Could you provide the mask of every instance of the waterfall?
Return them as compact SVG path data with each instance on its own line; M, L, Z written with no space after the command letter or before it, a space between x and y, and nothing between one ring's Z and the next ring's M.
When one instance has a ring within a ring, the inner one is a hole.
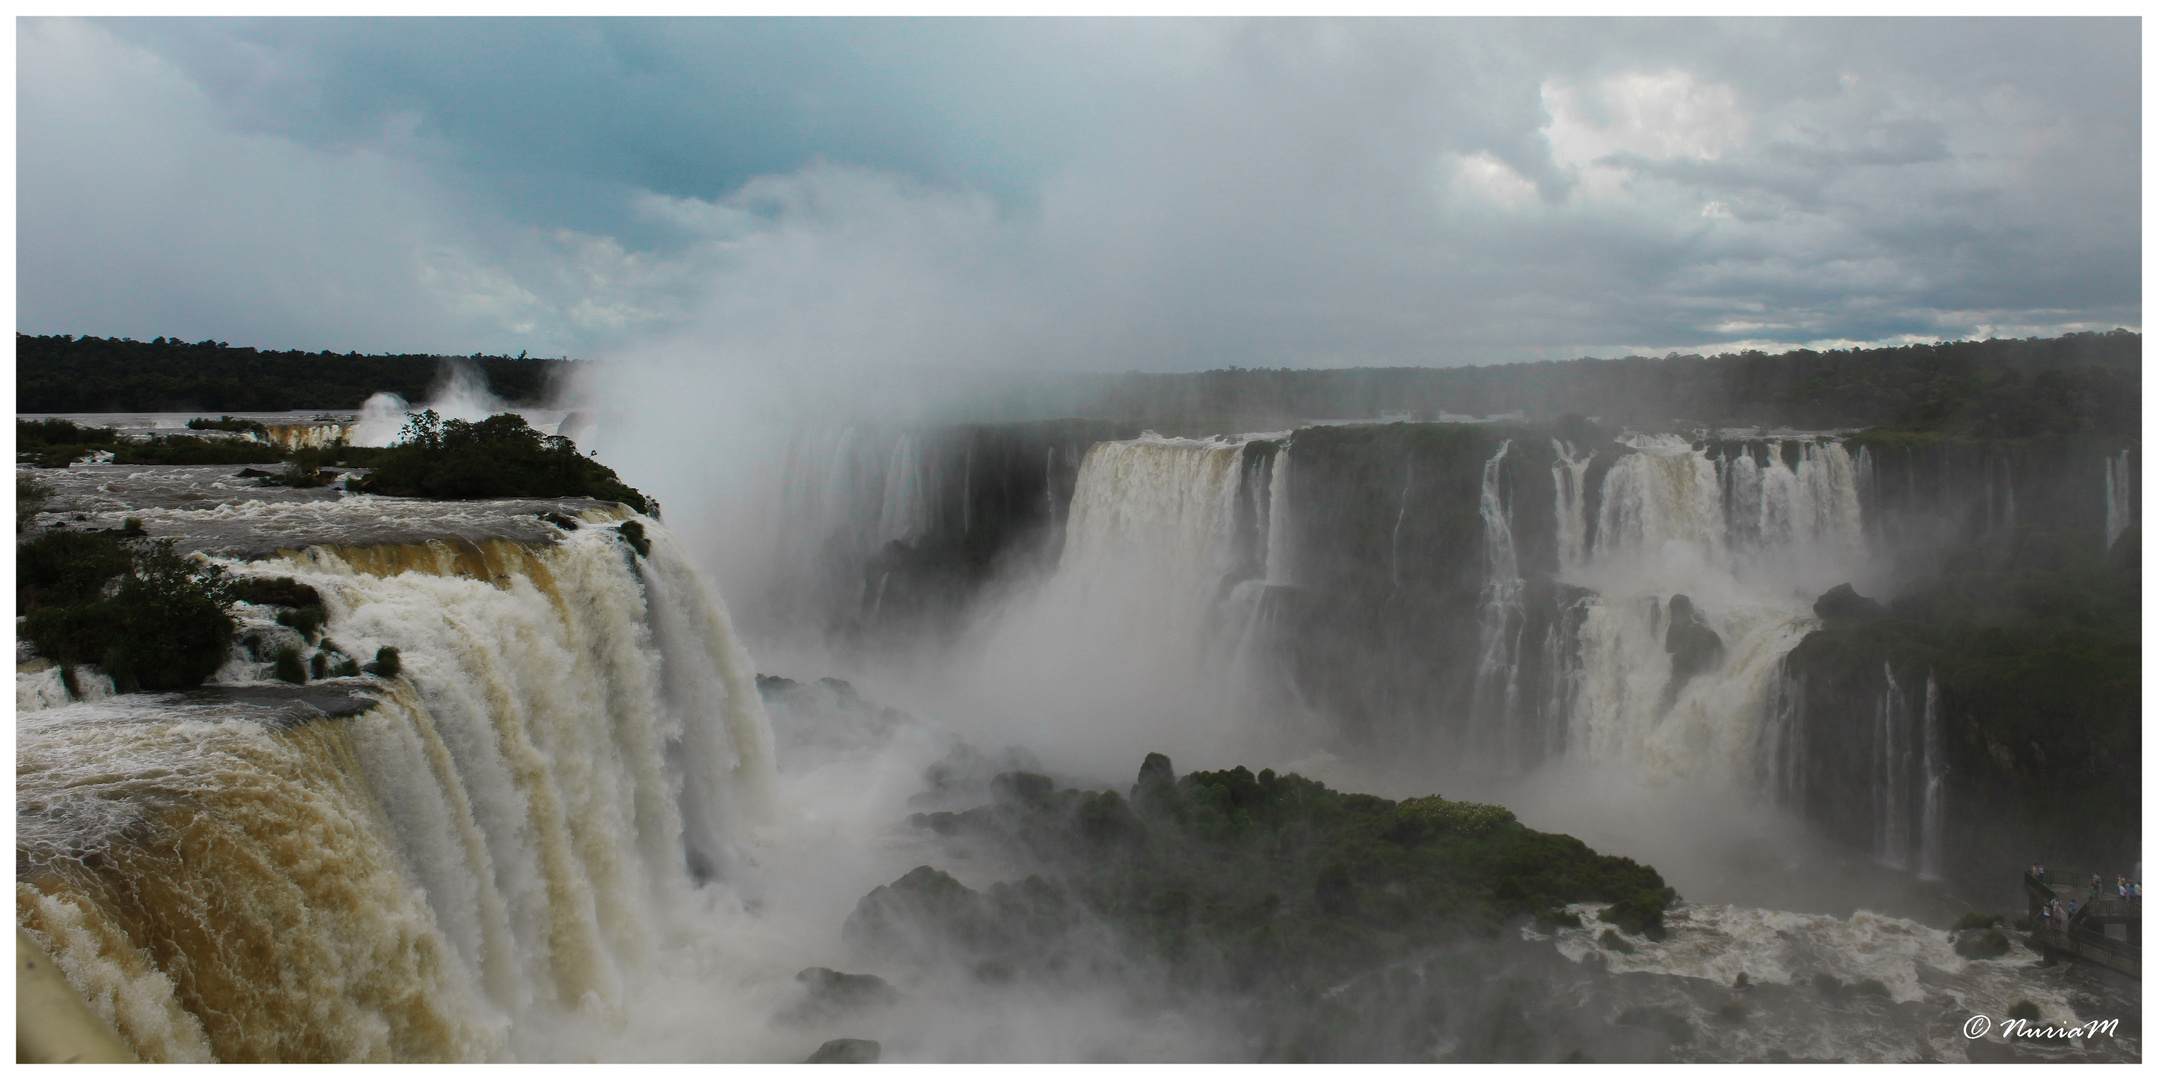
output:
M1280 585L1293 584L1292 520L1289 493L1290 448L1284 444L1276 453L1268 486L1268 510L1265 535L1266 551L1264 578L1267 584Z
M1559 566L1561 574L1579 574L1586 560L1585 474L1594 454L1585 455L1577 459L1572 445L1553 438L1556 530Z
M1762 770L1795 769L1794 735L1778 721L1782 658L1816 625L1809 598L1850 577L1853 559L1863 553L1862 519L1852 459L1840 444L1769 445L1762 463L1745 453L1719 463L1681 438L1632 436L1603 479L1595 538L1575 567L1565 563L1571 497L1562 479L1577 466L1568 454L1558 464L1562 579L1594 590L1581 604L1573 650L1546 648L1568 664L1565 670L1567 753L1593 761L1627 762L1649 783L1692 776L1736 786L1752 783Z
M929 506L918 441L911 432L901 435L890 453L881 488L876 538L879 545L891 542L912 543L930 529Z
M147 1060L487 1060L560 1054L559 1031L620 1028L654 957L679 948L700 879L739 872L740 846L769 815L772 746L751 666L723 607L664 528L644 520L651 555L636 558L609 527L583 527L550 546L495 542L324 549L233 566L239 574L291 576L322 594L330 634L354 655L392 644L402 651L402 679L338 678L307 687L316 702L360 696L356 714L333 717L290 699L242 694L132 695L29 713L18 722L18 919L127 1043Z
M2116 457L2104 460L2106 493L2106 542L2109 549L2119 537L2134 521L2134 493L2129 450L2123 449Z
M1907 867L1910 842L1908 799L1904 786L1910 752L1910 710L1891 668L1884 662L1883 671L1886 687L1876 707L1876 857L1889 866L1900 869Z
M1402 584L1399 569L1399 547L1400 531L1405 520L1409 496L1413 486L1414 474L1414 463L1412 459L1406 463L1405 478L1400 497L1397 518L1392 531L1390 543L1390 583L1395 590L1399 590Z
M1485 572L1479 600L1480 654L1472 704L1472 738L1509 770L1522 768L1525 748L1517 717L1519 695L1519 649L1525 621L1521 603L1523 581L1519 576L1510 509L1502 500L1503 462L1511 443L1503 440L1495 454L1484 464L1478 509L1484 526Z
M1922 879L1938 880L1943 867L1942 834L1946 779L1945 751L1940 723L1938 686L1930 671L1926 681L1922 723L1923 755L1922 766L1925 783L1919 846L1919 874Z

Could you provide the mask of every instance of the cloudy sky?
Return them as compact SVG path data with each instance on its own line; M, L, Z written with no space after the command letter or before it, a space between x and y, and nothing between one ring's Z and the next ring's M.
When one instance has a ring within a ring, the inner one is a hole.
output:
M846 361L1097 369L1465 363L2140 328L2140 29L2134 20L1884 21L1099 21L25 20L18 23L18 326L23 332L212 338L256 346L611 357L655 343Z

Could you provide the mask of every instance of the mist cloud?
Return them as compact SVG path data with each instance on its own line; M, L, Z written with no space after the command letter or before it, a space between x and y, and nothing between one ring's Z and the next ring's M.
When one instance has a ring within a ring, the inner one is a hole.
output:
M2077 21L692 22L27 20L18 33L20 328L27 332L174 334L280 347L514 351L599 357L696 352L718 366L788 364L805 372L931 364L1098 369L1462 363L1740 347L2033 334L2140 324L2139 46L2131 24Z

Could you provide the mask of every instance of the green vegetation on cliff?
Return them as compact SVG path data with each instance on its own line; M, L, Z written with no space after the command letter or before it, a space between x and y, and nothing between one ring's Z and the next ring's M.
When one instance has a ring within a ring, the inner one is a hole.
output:
M1582 902L1608 903L1631 930L1661 937L1662 912L1676 897L1654 870L1624 858L1597 854L1575 838L1528 830L1503 808L1427 797L1402 802L1337 791L1299 776L1235 769L1175 776L1166 756L1150 754L1130 792L1058 790L1046 776L1014 771L995 779L996 803L959 813L917 814L915 825L964 842L998 847L1042 872L980 894L928 866L866 896L846 928L849 938L876 952L919 953L925 936L997 979L1027 973L1051 977L1106 930L1109 951L1132 963L1165 965L1172 980L1215 982L1233 991L1299 998L1448 943L1496 934L1502 921Z
M1952 833L1951 864L2011 871L2033 859L2122 866L2138 858L2141 741L2140 530L2130 529L2107 551L2099 533L2026 525L2005 542L1949 551L1938 568L1889 602L1885 618L1836 618L1804 640L1788 660L1818 695L1834 692L1857 696L1829 705L1829 711L1870 718L1869 695L1879 694L1884 661L1911 687L1932 676L1939 689L1955 787L1971 810ZM1836 744L1863 745L1862 731L1845 740L1827 740L1817 753L1837 753Z

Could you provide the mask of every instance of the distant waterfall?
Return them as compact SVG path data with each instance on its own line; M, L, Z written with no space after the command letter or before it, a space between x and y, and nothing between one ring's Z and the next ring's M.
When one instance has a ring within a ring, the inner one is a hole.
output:
M651 959L682 946L677 915L696 907L695 882L736 871L737 847L768 814L773 750L752 667L721 605L664 528L646 520L650 557L635 557L610 528L586 526L551 547L418 545L324 550L239 566L241 573L289 575L321 592L333 636L356 655L390 644L402 650L404 678L330 680L323 692L377 695L373 708L339 720L308 708L136 694L29 713L17 725L17 918L121 1036L145 1060L482 1060L563 1054L561 1029L596 1032L620 1025Z
M1286 445L1277 450L1268 487L1265 566L1264 579L1267 584L1286 585L1294 583L1293 527L1289 480L1291 464L1290 448Z
M2134 491L2130 456L2131 451L2124 449L2114 458L2104 460L2106 492L2106 542L2109 549L2134 521Z
M890 453L880 492L876 540L879 545L890 542L912 543L930 529L931 512L918 441L912 433L903 433Z
M1939 714L1939 693L1937 684L1929 671L1926 683L1922 720L1923 759L1922 772L1924 787L1919 846L1919 874L1922 879L1935 880L1941 876L1943 864L1943 821L1946 781L1946 756Z
M1400 574L1400 533L1407 516L1410 494L1414 484L1414 460L1406 462L1406 471L1390 542L1389 580L1395 590L1401 589L1402 582Z
M1593 761L1627 762L1651 783L1684 776L1748 784L1780 750L1774 717L1782 657L1817 625L1808 598L1849 577L1851 559L1863 552L1862 522L1853 461L1839 443L1767 444L1760 459L1747 452L1720 462L1678 437L1634 437L1604 477L1593 543L1577 541L1580 497L1566 482L1582 465L1564 453L1557 466L1562 577L1593 590L1575 619L1575 651L1551 650L1564 666L1550 696L1565 699L1569 753ZM1571 543L1581 543L1579 563L1567 562ZM1790 767L1785 752L1773 768Z
M1584 454L1577 459L1572 445L1553 438L1552 443L1555 459L1552 469L1555 487L1555 514L1559 567L1562 574L1579 574L1586 561L1585 473L1594 454Z
M1901 869L1907 866L1911 839L1906 780L1910 765L1912 724L1908 705L1891 669L1884 662L1883 675L1887 685L1876 708L1876 777L1874 788L1878 805L1876 811L1876 856L1887 865Z
M1153 438L1095 444L1083 460L1074 494L1059 575L1097 581L1114 577L1147 580L1154 614L1180 628L1196 630L1205 610L1236 561L1234 524L1241 479L1241 441Z
M1520 695L1520 646L1526 620L1521 601L1523 587L1512 531L1512 511L1501 498L1502 465L1511 444L1505 440L1483 467L1478 510L1484 526L1485 571L1479 599L1480 655L1472 705L1472 724L1476 740L1508 770L1517 770L1529 762L1518 710Z
M1247 458L1249 438L1171 439L1150 432L1137 439L1095 442L1080 461L1056 567L972 625L958 681L979 689L975 707L1036 725L1030 746L1113 747L1116 753L1212 754L1244 737L1259 708L1277 706L1286 694L1254 706L1248 695L1265 674L1279 679L1278 665L1269 665L1269 589L1260 576L1288 555L1287 545L1262 553L1266 536L1281 534L1271 506L1256 502L1254 487L1280 488Z
M1875 857L1884 864L1899 869L1915 869L1921 878L1936 879L1941 874L1947 770L1938 685L1929 671L1922 690L1901 683L1890 665L1881 667L1885 686L1876 703L1872 737L1872 790Z

